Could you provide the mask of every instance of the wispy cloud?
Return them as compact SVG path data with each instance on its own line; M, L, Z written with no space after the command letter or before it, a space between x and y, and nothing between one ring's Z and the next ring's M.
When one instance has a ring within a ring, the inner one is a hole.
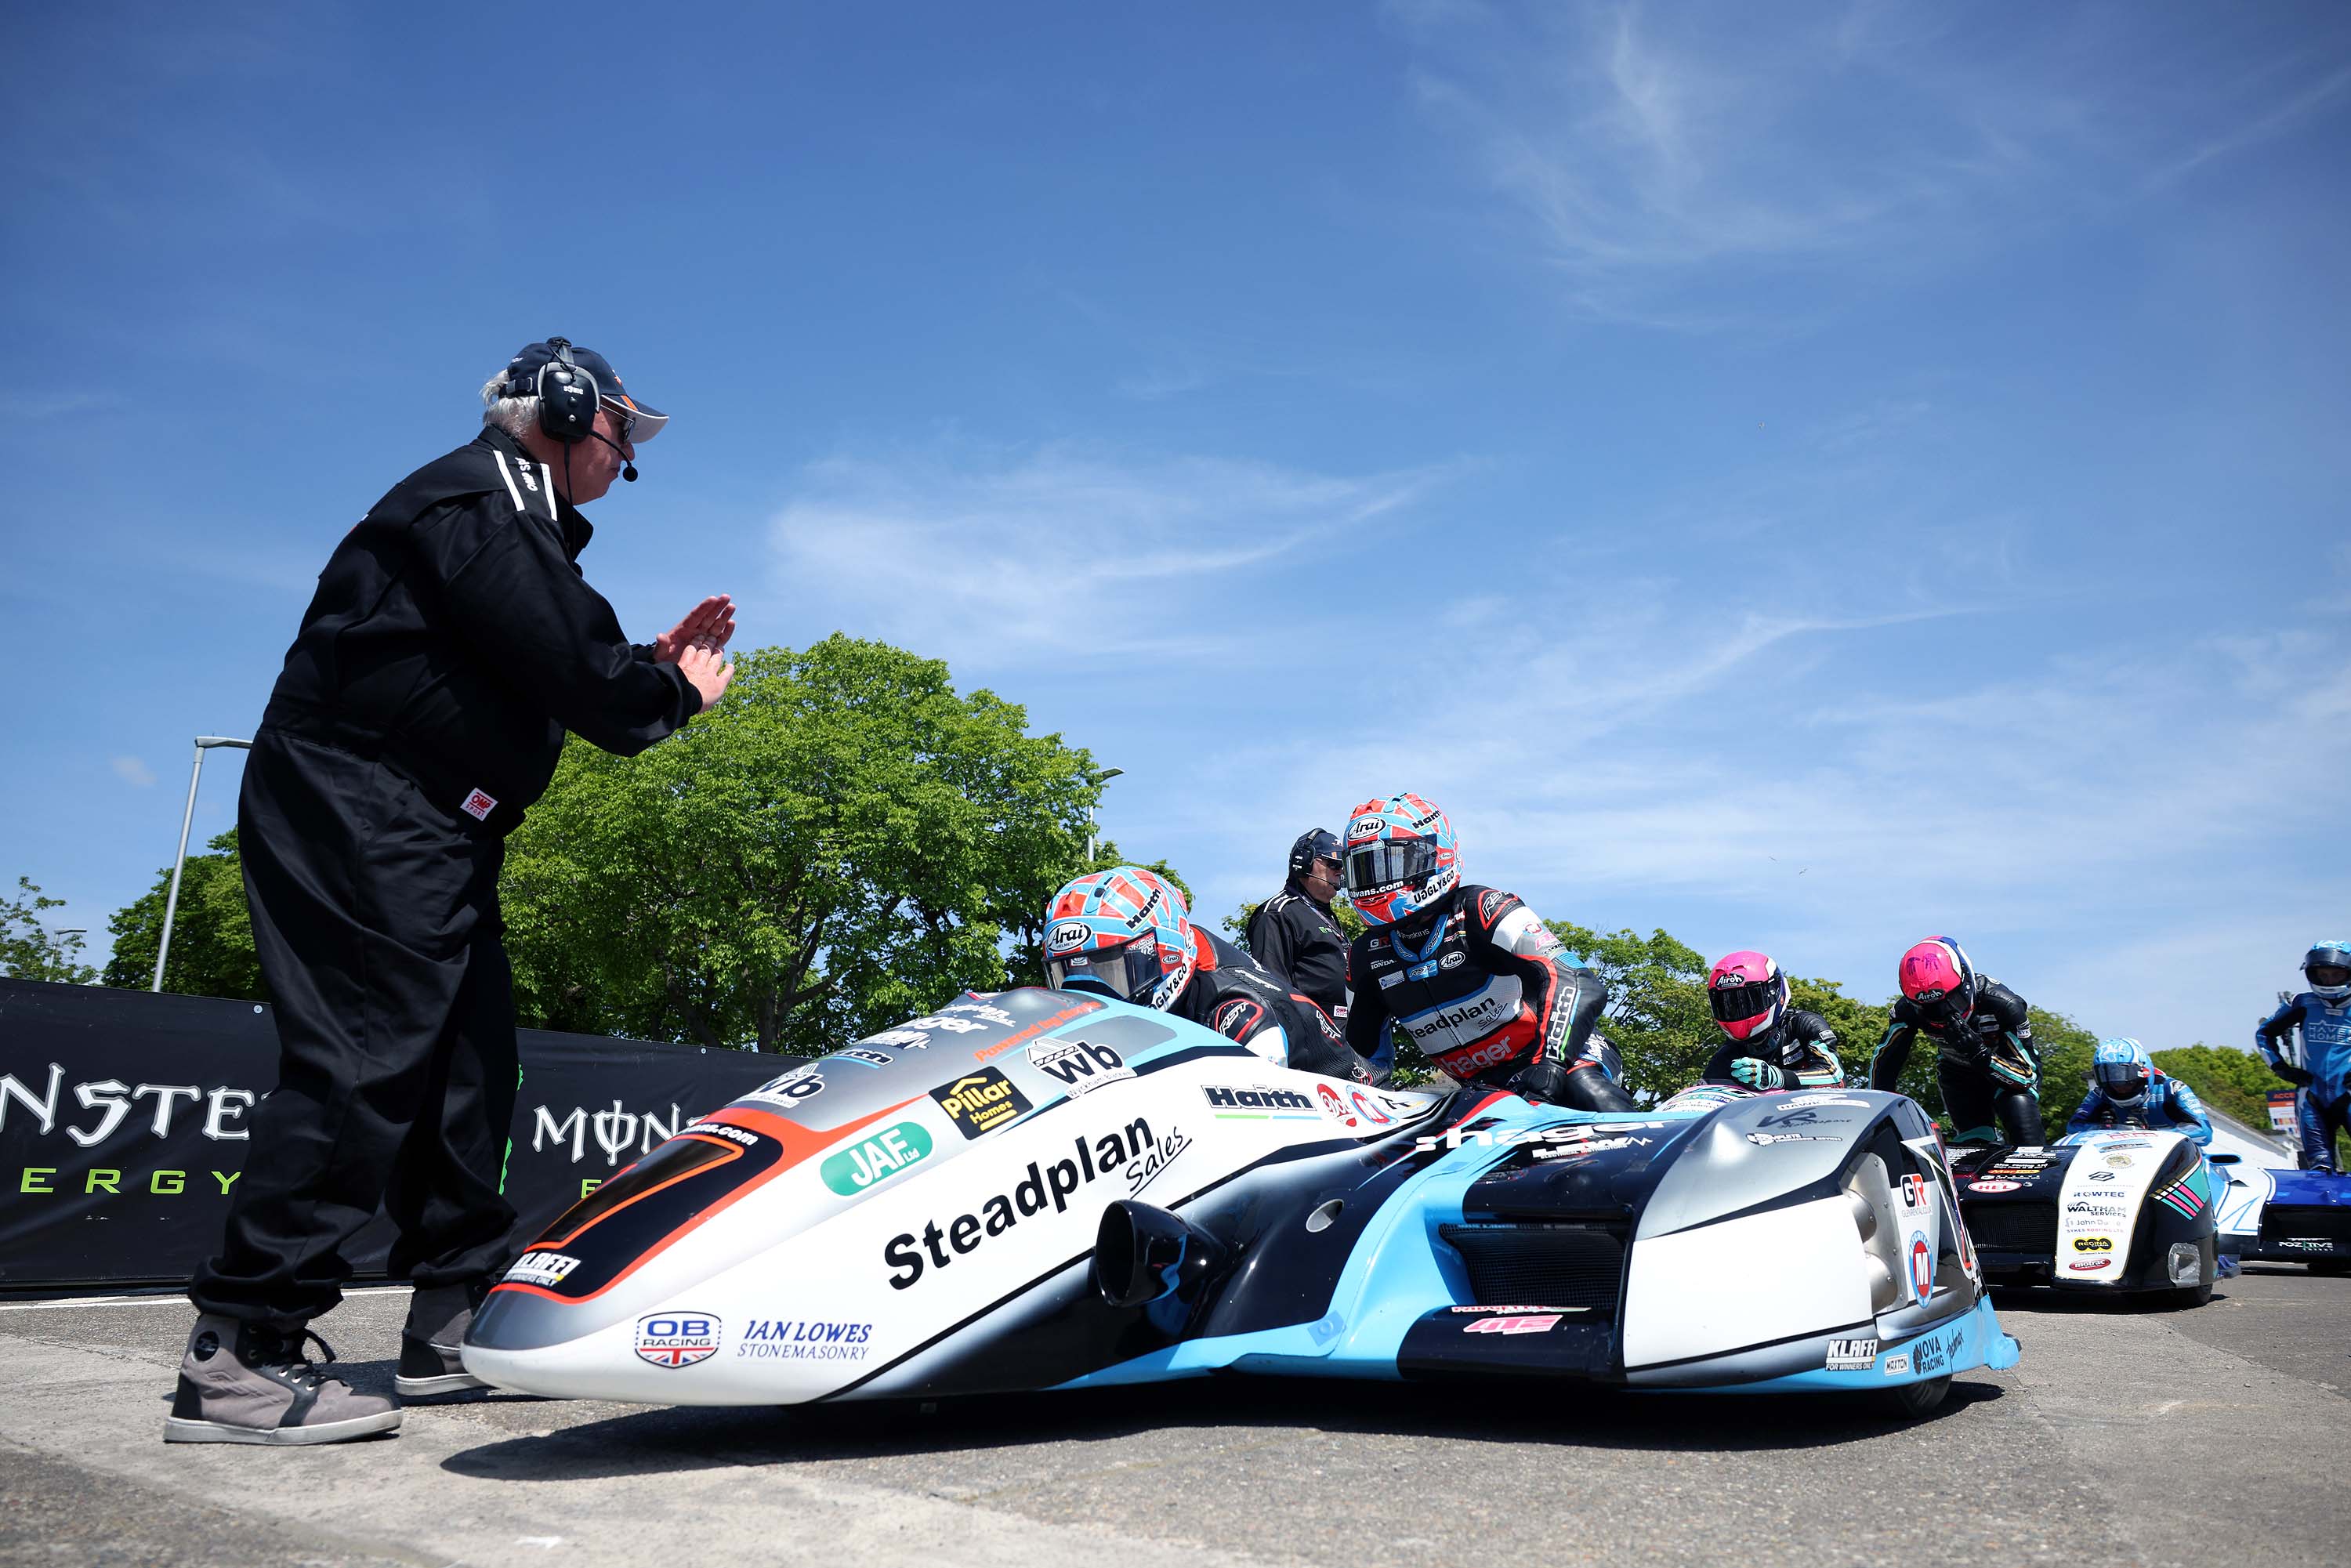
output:
M110 760L110 767L117 776L127 783L139 788L152 787L156 781L156 775L141 760L133 756L115 756Z
M1317 475L1268 464L1208 457L1137 458L1078 448L983 449L948 445L887 457L842 456L811 465L799 475L771 535L787 582L820 592L857 626L981 668L1000 667L1045 654L1200 657L1229 650L1251 625L1264 574L1286 565L1311 572L1336 556L1343 529L1408 507L1441 477L1435 468L1346 477ZM1247 605L1231 591L1238 585L1253 590Z
M2217 79L2214 56L2233 44L2196 25L2170 28L2140 7L2089 10L2026 26L1868 5L1812 11L1628 4L1569 6L1392 5L1389 14L1415 50L1411 87L1430 121L1459 141L1478 179L1507 204L1520 237L1557 271L1568 304L1591 317L1683 330L1792 324L1833 303L1836 291L1788 287L1834 278L1860 287L1935 267L2014 233L2104 210L2314 120L2351 97L2340 47L2262 58L2233 82ZM2129 46L2140 69L2108 70L2115 49ZM1736 280L1732 298L1708 287Z

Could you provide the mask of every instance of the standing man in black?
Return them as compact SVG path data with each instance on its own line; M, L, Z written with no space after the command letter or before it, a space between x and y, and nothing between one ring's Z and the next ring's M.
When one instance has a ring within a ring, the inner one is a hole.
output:
M1343 1027L1348 1007L1348 939L1339 926L1332 907L1342 876L1342 849L1337 836L1324 830L1308 830L1294 841L1289 854L1289 873L1282 891L1259 904L1249 922L1245 936L1250 956L1294 991L1305 997ZM1374 1078L1384 1078L1384 1071L1375 1064Z
M239 841L256 946L281 1039L280 1084L256 1112L249 1162L236 1186L221 1251L198 1271L189 1294L197 1307L165 1440L308 1445L397 1429L400 1406L355 1391L303 1354L308 1322L336 1305L350 1270L340 1249L383 1205L399 1228L390 1271L414 1283L396 1385L403 1399L475 1388L455 1353L516 1219L500 1189L518 1053L496 889L505 838L549 783L567 732L630 756L674 733L726 690L731 603L714 595L653 643L633 646L576 563L592 531L577 507L601 497L667 417L635 402L602 357L557 339L528 346L483 388L484 428L476 439L402 480L342 540L329 559L257 731L239 799Z

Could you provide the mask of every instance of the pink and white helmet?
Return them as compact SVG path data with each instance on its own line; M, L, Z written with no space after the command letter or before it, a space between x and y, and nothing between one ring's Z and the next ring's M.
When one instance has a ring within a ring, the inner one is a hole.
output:
M1781 1020L1790 1004L1790 989L1785 977L1774 960L1758 951L1740 951L1725 956L1713 967L1707 980L1709 1003L1714 1020L1731 1040L1743 1041L1766 1033Z
M1898 967L1898 982L1903 997L1932 1015L1963 1019L1971 1010L1978 976L1959 945L1951 937L1937 936L1916 944L1904 954Z

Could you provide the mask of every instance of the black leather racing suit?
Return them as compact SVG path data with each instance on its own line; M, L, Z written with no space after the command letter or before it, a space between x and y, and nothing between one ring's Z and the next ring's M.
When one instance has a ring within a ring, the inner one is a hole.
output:
M1838 1035L1822 1016L1808 1010L1790 1009L1768 1030L1742 1040L1726 1040L1705 1065L1699 1082L1765 1090L1836 1088L1844 1084L1844 1072L1835 1052ZM1742 1059L1756 1059L1777 1070L1782 1078L1779 1083L1743 1084L1731 1074L1733 1063Z
M1195 972L1167 1010L1221 1033L1259 1053L1298 1070L1366 1083L1370 1074L1331 1019L1311 1001L1290 990L1237 946L1195 925Z
M1392 926L1374 926L1353 939L1349 966L1356 990L1345 1027L1346 1042L1361 1056L1377 1051L1383 1029L1392 1027L1456 1081L1503 1087L1586 1111L1633 1110L1635 1105L1601 1068L1593 1032L1608 994L1600 977L1582 966L1515 894L1465 883L1428 910Z
M2037 1097L2039 1061L2025 999L1997 980L1980 980L1970 1011L1956 1022L1903 998L1893 1002L1888 1029L1870 1061L1870 1088L1893 1092L1917 1037L1922 1032L1938 1046L1937 1079L1959 1144L2004 1140L2016 1145L2039 1145L2043 1140L2043 1123Z

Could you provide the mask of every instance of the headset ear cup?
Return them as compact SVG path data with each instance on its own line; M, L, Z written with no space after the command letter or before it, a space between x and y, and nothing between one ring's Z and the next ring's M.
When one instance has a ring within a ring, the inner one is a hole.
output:
M578 444L591 433L599 401L592 378L575 369L551 362L540 369L537 390L539 400L539 427L544 434L567 444Z

